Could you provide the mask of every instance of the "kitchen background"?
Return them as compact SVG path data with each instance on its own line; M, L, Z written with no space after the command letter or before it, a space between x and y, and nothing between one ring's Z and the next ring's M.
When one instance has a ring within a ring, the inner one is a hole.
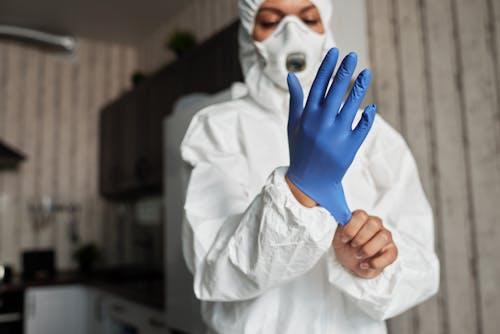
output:
M405 0L335 0L334 26L337 43L344 53L353 48L360 54L362 66L369 66L375 73L370 98L379 105L379 113L404 135L416 157L424 187L434 209L436 220L436 246L442 265L441 288L438 296L390 321L390 333L496 333L500 325L500 263L497 258L500 251L500 233L498 201L500 194L500 2L493 0ZM99 267L105 268L150 261L148 267L163 269L163 240L151 240L168 229L160 207L161 194L155 191L130 199L102 197L100 189L100 119L102 110L132 88L131 76L138 71L148 74L155 73L166 64L179 62L174 54L164 48L166 38L179 29L192 31L200 44L238 19L235 0L192 0L170 5L163 22L148 31L132 32L134 24L121 34L110 31L105 38L94 30L77 35L78 50L71 56L57 54L17 42L0 39L0 139L25 154L26 158L16 169L0 170L0 264L12 264L16 272L20 270L21 251L31 249L54 248L58 270L76 269L71 253L79 245L94 241L103 255ZM43 200L49 198L69 209L54 214L54 221L37 230L33 226L32 208ZM0 22L9 11L0 4ZM76 232L79 242L71 241ZM164 270L168 276L168 264Z

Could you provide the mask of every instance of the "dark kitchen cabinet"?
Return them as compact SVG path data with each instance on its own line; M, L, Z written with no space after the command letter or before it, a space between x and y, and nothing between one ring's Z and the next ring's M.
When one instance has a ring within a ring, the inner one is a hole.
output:
M121 178L119 168L120 170L120 155L118 151L120 147L118 143L121 136L120 132L123 128L119 122L122 120L119 114L120 110L120 101L118 101L103 110L100 115L100 187L100 191L104 196L108 196L116 191L116 186Z
M234 23L175 62L165 66L150 76L133 89L127 92L101 110L100 121L100 166L99 181L101 194L108 199L130 199L141 195L161 193L163 184L162 127L164 117L172 112L176 100L184 95L195 92L214 93L229 87L232 82L241 81L242 77L238 57L237 31L239 23Z
M24 311L23 307L24 291L20 290L15 290L3 289L0 285L0 334L23 334L23 323Z

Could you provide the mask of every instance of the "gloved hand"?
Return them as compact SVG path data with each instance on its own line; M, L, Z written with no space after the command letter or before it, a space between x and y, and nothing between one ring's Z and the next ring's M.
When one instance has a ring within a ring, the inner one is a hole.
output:
M343 225L347 224L351 218L352 214L346 202L341 182L345 174L371 127L375 117L376 109L375 105L366 106L360 121L353 131L352 123L370 84L371 78L371 72L365 69L359 74L345 103L341 109L341 105L357 63L357 57L355 53L351 53L345 57L337 72L329 90L328 85L333 74L338 58L338 49L334 48L328 52L319 69L311 89L305 108L303 106L303 92L299 81L293 73L288 73L288 83L290 94L290 108L288 124L288 134L290 157L290 165L287 174L288 179L304 193L329 211L338 222Z

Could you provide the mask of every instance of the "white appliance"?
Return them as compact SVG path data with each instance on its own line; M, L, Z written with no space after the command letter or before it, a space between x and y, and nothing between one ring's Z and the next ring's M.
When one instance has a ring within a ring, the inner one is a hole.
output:
M182 245L181 232L185 194L185 189L188 179L186 167L181 158L179 148L185 133L194 114L206 106L240 97L246 94L246 86L240 83L236 83L230 88L212 96L205 94L191 94L179 99L175 105L173 113L165 118L163 126L164 140L163 150L164 154L164 169L165 237L165 257L166 307L167 323L169 328L180 330L193 334L205 333L205 328L200 315L200 303L196 298L193 292L193 281L191 273L187 269L182 252Z
M28 334L61 334L65 333L80 334L87 334L90 321L87 320L88 296L87 291L85 287L81 285L66 285L68 286L36 287L27 289L25 296L25 307L24 332Z

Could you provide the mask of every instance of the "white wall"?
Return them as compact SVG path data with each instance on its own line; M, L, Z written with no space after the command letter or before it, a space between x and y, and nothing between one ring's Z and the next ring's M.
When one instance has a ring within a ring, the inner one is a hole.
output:
M358 55L358 61L357 74L363 69L370 67L369 57L366 9L366 0L333 0L334 8L332 18L331 26L334 36L336 44L340 51L342 56L354 50Z

